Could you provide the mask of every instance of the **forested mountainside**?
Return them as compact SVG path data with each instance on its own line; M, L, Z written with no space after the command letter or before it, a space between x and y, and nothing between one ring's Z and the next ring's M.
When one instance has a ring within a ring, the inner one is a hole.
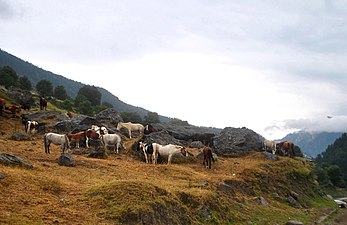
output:
M25 61L0 49L0 67L5 66L9 66L15 70L19 76L26 76L31 82L34 87L39 81L44 79L50 81L54 87L60 85L64 86L68 95L73 98L75 98L79 90L84 84L64 77L45 70L34 65L27 61ZM143 118L149 111L140 107L133 106L122 101L117 97L104 88L97 87L102 95L101 101L111 103L115 109L120 112L135 112L139 113ZM170 120L170 118L160 115L160 119L162 122L166 122Z
M323 163L331 165L337 165L340 169L343 180L347 182L347 135L345 132L342 136L337 139L336 140L333 144L329 145L327 149L321 154L317 157L316 161L321 164Z
M339 132L320 132L312 133L304 131L301 131L293 133L287 135L283 138L280 141L289 140L295 143L295 145L299 146L303 153L312 157L316 157L319 154L326 150L327 147L333 143L338 138L343 134Z

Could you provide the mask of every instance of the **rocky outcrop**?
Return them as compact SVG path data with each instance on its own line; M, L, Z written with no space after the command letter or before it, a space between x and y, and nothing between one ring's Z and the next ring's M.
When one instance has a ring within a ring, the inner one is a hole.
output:
M8 90L8 96L16 101L16 103L20 104L22 107L27 109L33 107L35 104L35 102L30 91L26 90L22 90L22 89L11 86Z
M73 132L73 133L88 129L93 125L104 126L110 131L112 132L109 133L114 133L116 129L118 122L122 121L122 119L120 115L117 111L112 108L109 108L99 113L94 117L84 116L86 115L80 115L76 117L69 119L65 119L56 123L53 128L60 132Z
M158 123L154 124L151 124L156 130L161 131L165 131L171 136L178 140L182 141L185 143L199 141L204 144L212 146L213 144L213 139L217 133L218 134L221 130L222 129L212 128L202 127L198 127L190 125L180 125L169 123Z
M32 170L33 166L31 163L27 162L21 158L17 156L10 154L3 153L1 154L0 155L0 164L14 166L19 166L24 167Z
M227 156L228 154L239 153L246 151L253 150L257 150L261 149L261 142L260 135L253 131L244 127L242 128L237 128L227 127L222 130L213 140L214 147L217 153L217 154Z

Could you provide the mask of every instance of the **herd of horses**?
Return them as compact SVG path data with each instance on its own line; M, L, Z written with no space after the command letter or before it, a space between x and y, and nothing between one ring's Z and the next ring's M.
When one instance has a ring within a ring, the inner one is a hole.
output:
M89 149L89 140L96 140L100 142L106 151L108 146L114 146L114 150L118 155L120 148L126 149L120 135L116 133L109 133L106 127L93 125L89 129L75 133L61 134L51 132L44 134L44 147L46 153L50 153L50 144L61 145L62 154L69 151L71 143L75 143L75 145L78 149L81 141L85 141L85 146ZM137 150L141 150L144 155L146 163L150 163L157 164L159 156L167 158L167 163L171 164L173 155L180 154L186 157L188 156L188 152L185 147L172 144L163 145L156 143L146 143L139 141L137 146ZM269 140L264 140L262 144L262 149L273 154L289 155L290 157L294 157L294 144L289 141L278 142ZM119 122L117 125L117 131L124 129L126 130L130 139L132 139L132 132L138 132L140 136L159 131L150 125L144 126L138 123L125 122ZM26 134L35 134L40 124L36 121L30 120L23 113L21 118ZM202 148L201 152L203 155L203 164L206 168L211 169L211 165L214 161L212 148L207 145ZM14 115L22 108L15 104L10 107L6 107L6 101L0 97L0 114L5 109L10 110ZM47 100L41 96L40 101L40 110L47 110Z

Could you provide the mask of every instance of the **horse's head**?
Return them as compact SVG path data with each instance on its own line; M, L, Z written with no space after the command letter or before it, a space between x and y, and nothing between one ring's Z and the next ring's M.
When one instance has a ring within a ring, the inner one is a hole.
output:
M139 143L138 141L137 150L137 151L142 150L142 152L145 148L146 144L140 141Z
M188 157L188 152L185 147L181 147L180 145L180 150L182 155L186 157Z

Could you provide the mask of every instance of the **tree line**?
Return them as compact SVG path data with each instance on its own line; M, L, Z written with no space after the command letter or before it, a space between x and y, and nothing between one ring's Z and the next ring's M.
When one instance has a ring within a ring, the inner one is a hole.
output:
M319 183L326 187L333 186L342 188L346 188L347 180L347 135L345 132L340 138L336 139L332 145L329 145L325 151L316 157L316 167L315 169Z
M85 85L80 88L75 99L73 99L68 95L64 85L57 85L55 88L50 81L44 79L37 82L35 88L40 97L49 98L52 103L58 107L70 111L75 111L79 113L91 116L108 108L113 108L112 104L105 102L101 102L102 95L95 86ZM30 80L25 76L19 76L14 69L9 66L0 67L0 85L3 85L7 89L12 86L30 91L34 89ZM122 112L121 115L124 121L146 124L151 123L160 123L159 116L156 112L150 112L142 119L139 113L135 112Z

